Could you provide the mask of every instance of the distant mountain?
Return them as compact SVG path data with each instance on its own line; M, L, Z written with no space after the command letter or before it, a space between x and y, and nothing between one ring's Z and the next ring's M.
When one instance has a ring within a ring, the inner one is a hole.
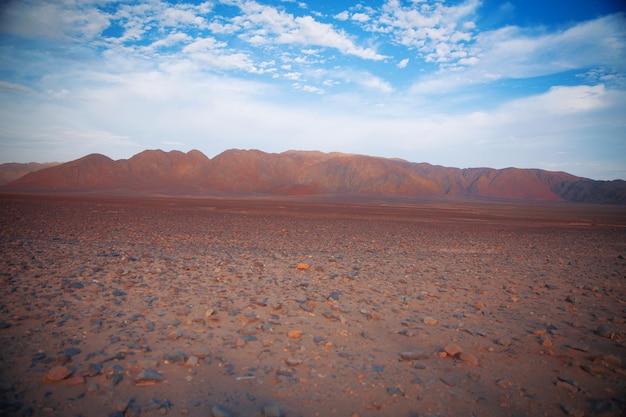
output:
M29 162L31 163L10 163L0 164L0 186L4 185L21 177L27 174L41 169L58 165L61 163L57 162L41 163Z
M314 151L292 151L276 154L253 150L229 150L210 159L196 149L186 153L176 151L146 150L129 159L115 161L103 155L92 154L77 160L31 172L1 187L0 192L90 192L130 194L193 195L281 195L342 194L415 197L458 196L541 201L565 201L595 203L626 204L626 181L597 181L574 176L566 173L532 169L450 168L423 163L413 163L404 160L338 153L325 153Z

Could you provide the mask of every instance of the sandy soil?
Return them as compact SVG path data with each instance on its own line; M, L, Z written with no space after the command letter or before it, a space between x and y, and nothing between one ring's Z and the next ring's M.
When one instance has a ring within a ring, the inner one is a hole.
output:
M253 200L16 196L0 195L0 415L93 416L148 416L152 415L233 416L621 416L626 408L626 215L622 207L557 204L514 204L498 202L428 201L417 204L384 201L331 203L300 200Z

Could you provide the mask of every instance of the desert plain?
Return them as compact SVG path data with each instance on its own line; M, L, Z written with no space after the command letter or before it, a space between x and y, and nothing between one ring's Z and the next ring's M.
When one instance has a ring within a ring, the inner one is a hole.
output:
M626 411L626 216L623 206L469 200L418 200L291 198L176 198L79 195L1 195L0 203L0 415L21 416L345 416L623 416Z

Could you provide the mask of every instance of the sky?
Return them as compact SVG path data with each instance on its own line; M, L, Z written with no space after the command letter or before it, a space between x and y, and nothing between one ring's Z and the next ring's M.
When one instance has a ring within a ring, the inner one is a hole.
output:
M228 149L259 149L266 152L313 150L393 157L451 167L538 168L602 180L626 179L626 3L622 0L449 0L212 0L208 1L0 0L0 162L67 162L96 152L114 159L126 159L146 149L199 150L211 158Z

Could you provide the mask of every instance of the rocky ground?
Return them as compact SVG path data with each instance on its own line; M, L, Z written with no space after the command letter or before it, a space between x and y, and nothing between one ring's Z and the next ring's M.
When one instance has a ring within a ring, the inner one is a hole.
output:
M623 207L486 203L427 202L413 206L399 203L316 204L297 201L43 197L2 196L0 207L0 414L23 416L143 416L160 415L225 416L622 416L626 408L626 223Z

